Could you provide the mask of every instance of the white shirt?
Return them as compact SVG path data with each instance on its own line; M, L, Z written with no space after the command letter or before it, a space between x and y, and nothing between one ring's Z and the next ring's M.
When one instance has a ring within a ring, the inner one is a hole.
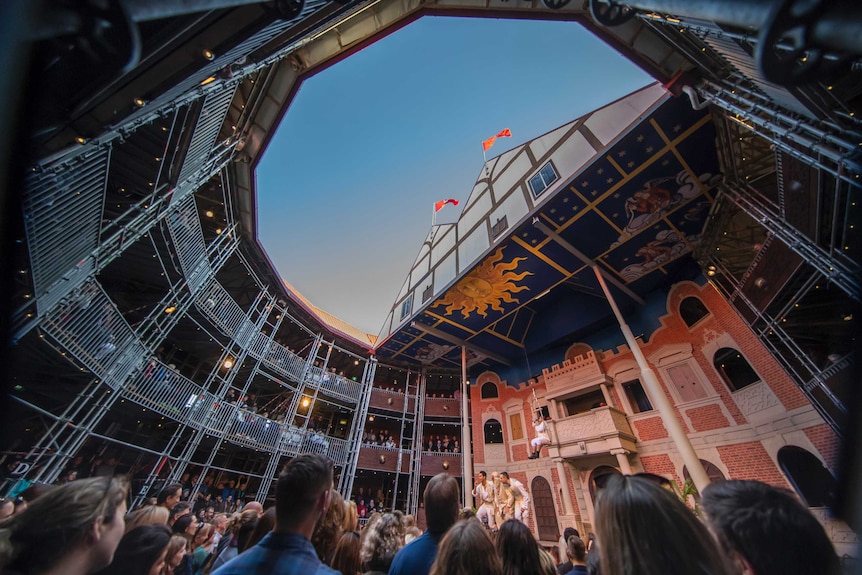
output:
M474 497L478 497L481 501L482 504L494 504L494 487L492 483L486 482L484 485L480 483L474 489L472 493Z
M546 439L550 439L546 431L547 427L545 421L541 421L533 427L537 433L537 437Z
M524 504L530 504L530 497L528 492L523 484L518 480L510 477L510 482L509 487L517 503Z

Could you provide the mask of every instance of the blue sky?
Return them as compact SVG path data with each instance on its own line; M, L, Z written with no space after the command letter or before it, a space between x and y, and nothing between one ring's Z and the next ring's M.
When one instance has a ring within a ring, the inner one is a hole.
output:
M483 166L481 141L509 127L514 137L499 140L488 153L492 157L642 87L653 79L575 23L436 17L425 17L304 82L258 167L258 236L281 275L316 305L370 333L378 333L431 226L432 203L447 198L466 200ZM438 223L456 221L462 206L444 208L438 215Z

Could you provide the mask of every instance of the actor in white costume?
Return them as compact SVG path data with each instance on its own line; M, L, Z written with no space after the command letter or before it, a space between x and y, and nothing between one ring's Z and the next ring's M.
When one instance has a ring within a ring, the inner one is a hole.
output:
M541 412L537 412L536 418L534 420L533 424L536 434L535 438L531 440L531 445L533 449L533 453L529 457L529 459L534 459L539 458L542 446L550 443L550 438L548 434L547 424L541 414Z
M529 511L529 505L531 500L528 492L525 486L519 480L510 478L507 472L502 472L500 475L501 483L505 486L509 488L514 499L514 509L515 519L526 524L528 519Z
M496 531L495 510L495 492L493 483L487 481L487 475L485 471L479 471L477 475L477 481L471 495L479 499L479 505L476 517L481 521L485 516L489 527L492 531Z

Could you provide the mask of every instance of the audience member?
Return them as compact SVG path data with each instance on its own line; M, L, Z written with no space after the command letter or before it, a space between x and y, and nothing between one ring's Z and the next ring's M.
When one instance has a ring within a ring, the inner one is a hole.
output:
M184 573L180 568L184 565L184 560L188 553L188 542L186 538L180 535L173 534L167 546L166 556L165 575L171 575L175 573Z
M586 560L586 565L587 575L601 575L600 564L600 554L598 545L595 544L594 535L593 538L590 542L589 549Z
M186 514L176 520L172 527L173 534L182 536L186 542L186 553L178 567L174 568L174 575L193 575L193 558L192 554L194 550L192 546L192 539L196 533L199 522L196 516L190 514Z
M343 575L360 575L361 571L360 550L360 537L358 532L354 531L345 531L337 543L331 564L331 567Z
M151 505L147 505L129 513L125 518L125 532L128 533L132 530L138 527L148 525L167 525L170 512L165 508L161 506Z
M251 509L245 511L229 520L225 534L216 550L216 557L212 564L212 570L217 569L238 555L241 549L243 551L248 547L247 543L255 529L259 520L257 510Z
M333 480L333 463L329 458L316 454L303 454L289 461L279 476L276 487L276 529L263 538L260 543L216 571L216 575L254 575L258 574L287 575L337 575L335 571L321 563L310 540L316 525L328 507Z
M192 539L190 547L192 551L192 568L194 575L202 575L203 570L213 550L213 546L215 530L211 524L205 523L200 523Z
M579 532L575 529L571 527L566 527L561 536L558 544L559 550L560 564L557 565L557 570L560 575L563 575L571 570L571 563L567 558L568 538L572 536L580 536Z
M487 531L479 520L475 516L460 521L451 527L440 542L438 553L430 571L430 575L502 575L502 565Z
M409 514L404 516L405 538L405 545L411 542L417 538L422 534L421 530L416 526L415 517Z
M355 502L350 500L344 500L344 520L342 526L342 532L357 531L359 527L357 506Z
M0 521L1 521L13 515L15 510L15 504L12 499L4 498L0 498Z
M261 503L256 501L251 501L246 503L242 509L242 513L248 510L253 510L257 512L260 517L264 512L263 507Z
M109 477L97 477L77 481L54 489L37 499L23 512L7 518L0 524L0 572L27 574L55 572L70 575L82 575L95 572L108 566L123 535L128 484L125 479Z
M360 559L366 574L383 575L387 574L394 558L403 545L403 524L400 516L394 513L383 513L378 521L368 528L368 533L362 538L360 552Z
M743 480L732 480L708 485L703 491L701 504L711 531L726 554L735 564L740 573L756 575L786 574L839 573L839 561L832 544L823 527L805 506L790 492L757 481Z
M167 523L169 526L173 526L177 519L186 515L191 514L191 505L187 502L178 502L174 507L170 509L169 515Z
M606 575L624 575L634 572L645 575L683 574L688 575L731 575L733 571L704 526L677 497L651 480L636 476L612 475L599 495L596 510L596 522L597 538L600 543L602 572Z
M542 565L539 545L529 528L521 522L513 519L505 520L499 530L496 539L495 546L502 563L502 569L503 575L532 575L536 574L553 575L555 573L546 573Z
M161 575L164 568L167 549L171 536L170 530L166 524L150 524L136 527L126 532L119 543L112 562L108 567L98 572L98 575Z
M344 506L344 502L340 494L333 488L330 494L330 504L323 516L317 524L311 538L312 543L320 560L327 564L330 564L335 547L343 532L344 514L345 510Z
M460 491L458 481L446 472L433 477L426 486L423 498L426 516L426 532L399 551L395 557L389 571L389 575L428 575L437 556L440 542L444 535L457 520L459 512Z
M586 544L576 535L571 535L567 540L567 556L572 568L568 571L568 575L584 575L587 573L586 550Z
M247 549L256 545L268 534L274 530L277 518L275 508L270 508L261 515L254 529L248 539L238 545L238 551L240 555Z
M180 502L182 490L182 484L178 483L170 483L161 489L156 498L156 504L164 507L170 510L178 503Z

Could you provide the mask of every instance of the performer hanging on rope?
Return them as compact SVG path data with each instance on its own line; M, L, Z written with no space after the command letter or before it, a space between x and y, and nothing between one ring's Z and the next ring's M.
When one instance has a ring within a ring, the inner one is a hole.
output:
M550 443L550 438L547 431L547 425L542 414L541 410L537 410L533 423L536 434L535 438L531 440L531 445L533 449L533 453L529 457L529 459L534 459L539 458L542 446Z
M528 519L529 511L529 504L531 500L528 492L525 486L519 480L510 478L507 472L502 472L500 475L501 483L510 490L514 500L514 518L519 521L526 524Z
M496 531L495 510L495 492L493 483L487 481L487 475L485 471L479 471L477 475L477 481L471 495L479 499L479 508L475 516L481 521L483 517L487 518L488 527L493 531Z

